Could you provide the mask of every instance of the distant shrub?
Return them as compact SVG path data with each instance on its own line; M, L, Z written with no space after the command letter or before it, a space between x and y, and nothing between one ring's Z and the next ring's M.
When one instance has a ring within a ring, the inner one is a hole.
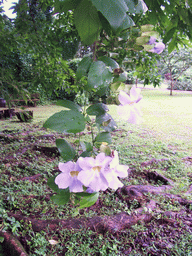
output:
M173 89L176 90L191 91L192 91L192 82L190 78L186 78L184 79L178 80L174 85ZM171 85L169 83L168 89L171 89Z

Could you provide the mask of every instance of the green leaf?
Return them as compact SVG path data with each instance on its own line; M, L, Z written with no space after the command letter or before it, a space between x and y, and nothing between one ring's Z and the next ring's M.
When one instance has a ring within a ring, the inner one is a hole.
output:
M52 201L53 200L57 205L63 205L68 203L70 198L70 193L68 188L66 189L60 189L60 190L59 194L54 195L50 197Z
M69 161L74 159L76 155L76 153L74 149L66 140L62 139L56 139L56 145L61 156L65 161Z
M92 57L84 57L80 62L78 65L78 66L76 74L78 80L82 78L80 77L87 76L87 74L91 64L94 61L90 58Z
M118 76L119 77L114 77L113 82L113 83L120 82L125 82L127 79L127 72L125 71Z
M91 157L92 153L91 151L83 151L80 156L81 157Z
M50 177L47 182L47 184L53 191L58 192L59 190L58 186L55 182L55 179L57 175Z
M141 32L144 32L153 31L154 27L154 26L150 24L145 24L147 25L142 25L141 28Z
M77 7L74 12L74 22L77 29L80 37L83 43L87 45L91 45L92 44L97 40L101 29L101 25L97 10L92 4L91 1L87 0L82 0Z
M45 122L43 126L44 128L48 128L56 131L59 132L77 133L83 131L85 128L85 120L83 115L79 112L71 110L67 111L68 110L64 110L54 114Z
M76 195L79 199L79 197L81 198L79 202L80 206L79 207L80 209L92 206L94 204L95 204L99 197L99 192L93 193L87 193L83 192L81 193L77 193Z
M127 15L128 10L129 11L127 6L124 0L115 0L117 1L111 0L91 0L93 4L97 9L97 10L101 12L106 19L107 19L114 31L126 29L133 25L134 25L134 23L132 19Z
M137 14L145 12L149 9L148 8L143 0L138 0L138 4L136 5L135 12Z
M87 90L91 90L93 89L98 90L102 88L103 87L107 86L111 83L113 78L112 72L113 71L108 69L110 68L106 66L104 62L100 61L97 61L92 63L89 71L88 76Z
M176 42L175 38L172 38L171 42L168 44L168 53L170 53L174 50L176 46Z
M91 156L93 149L93 147L91 143L84 141L85 142L80 142L80 144L82 148L83 151L80 156L83 157L87 157Z
M167 32L165 36L163 41L165 44L170 41L170 40L177 31L177 29L178 28L174 27L172 28L168 31Z
M106 66L110 66L112 69L119 68L119 64L114 60L112 58L105 56L103 56L98 59L106 64Z
M65 107L66 108L76 111L82 112L82 108L77 104L69 100L58 100L56 104L56 105Z
M54 13L58 13L59 11L59 13L66 12L69 10L72 10L76 8L79 3L79 0L55 0L55 8Z
M101 24L102 24L102 27L107 34L107 35L111 36L112 34L112 29L108 21L103 15L101 12L98 12Z
M100 142L107 142L109 144L113 143L112 142L111 134L108 132L102 132L100 133L96 136L95 141Z
M96 115L101 115L107 112L108 111L110 110L108 108L105 104L101 103L98 103L94 104L90 106L86 109L86 113L89 115L94 115L98 116Z
M88 142L84 141L85 142L80 142L81 146L83 151L92 151L93 149L92 144Z
M97 116L96 117L96 122L99 126L105 130L105 131L110 132L115 130L117 126L113 118L107 113L105 113L105 114Z
M75 40L71 41L64 41L62 44L62 56L64 60L66 60L73 59L75 55L78 50L79 45L79 41L78 40Z
M142 37L137 37L136 40L136 44L141 45L147 44L149 42L150 36L140 36Z
M0 236L0 243L3 243L4 241L4 237Z

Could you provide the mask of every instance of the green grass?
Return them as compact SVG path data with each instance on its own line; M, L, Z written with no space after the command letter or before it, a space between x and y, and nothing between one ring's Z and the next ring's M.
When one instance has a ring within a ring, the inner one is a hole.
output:
M160 140L166 142L184 144L190 148L192 145L191 134L192 136L192 94L179 92L174 92L173 96L170 96L168 90L158 90L142 89L143 98L141 102L141 107L143 114L143 123L137 126L126 123L122 123L117 114L116 107L115 105L110 106L110 112L113 117L117 120L120 125L124 124L124 128L127 130L132 129L134 126L136 130L147 129L149 133L153 133Z

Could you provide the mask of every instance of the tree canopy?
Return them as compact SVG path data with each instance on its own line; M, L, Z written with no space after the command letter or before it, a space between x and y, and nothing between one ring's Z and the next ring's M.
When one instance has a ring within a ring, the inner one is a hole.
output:
M145 0L74 0L26 0L28 1L21 0L12 7L16 14L16 19L10 20L4 15L2 8L0 11L0 38L1 46L0 57L1 91L7 87L11 80L17 91L22 84L27 89L42 87L48 92L62 88L77 90L83 84L73 82L73 87L71 87L71 81L75 79L74 71L69 68L67 60L74 58L80 43L90 47L92 54L89 59L85 59L80 65L77 76L77 80L80 80L82 76L87 76L88 86L94 90L94 82L98 87L97 92L102 95L107 80L107 86L114 81L114 70L121 67L126 57L131 57L131 50L134 58L135 53L140 51L149 47L148 42L150 37L160 35L164 43L168 44L168 51L170 52L182 45L189 45L192 38L192 9L190 0L174 0L170 1L164 0L153 1ZM124 80L126 75L122 72L115 77L119 82ZM84 74L80 71L85 63ZM93 77L96 71L98 74L97 78ZM90 62L96 60L101 62L93 63ZM97 69L101 66L102 70Z

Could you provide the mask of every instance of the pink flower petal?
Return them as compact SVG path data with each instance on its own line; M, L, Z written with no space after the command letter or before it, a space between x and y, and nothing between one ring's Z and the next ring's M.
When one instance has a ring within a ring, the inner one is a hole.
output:
M135 87L136 86L133 86L130 91L130 97L132 101L136 103L140 101L142 99L142 95L141 97L140 93L141 90L140 89Z
M70 173L63 173L59 174L55 179L55 182L58 186L60 189L66 189L71 184L72 180L72 177L68 174Z
M130 104L131 103L131 99L130 96L125 93L126 92L120 91L118 98L121 104L123 105Z

